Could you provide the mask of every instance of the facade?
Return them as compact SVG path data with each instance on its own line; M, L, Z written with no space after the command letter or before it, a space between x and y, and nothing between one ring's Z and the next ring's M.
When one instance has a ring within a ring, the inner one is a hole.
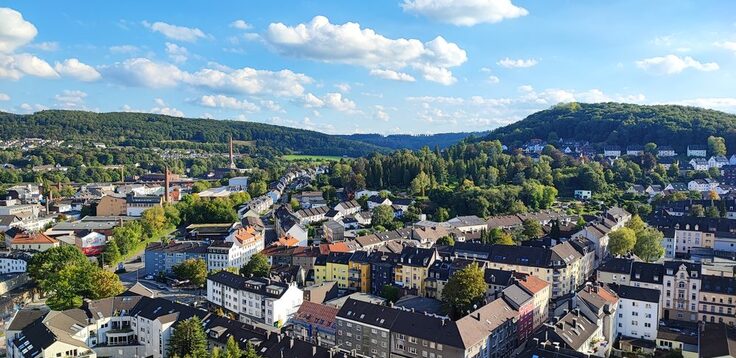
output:
M701 265L693 263L681 261L666 261L664 264L663 288L661 304L662 310L661 316L666 320L672 319L683 321L698 321L698 303L701 284Z
M126 198L122 197L117 197L108 195L104 195L100 200L97 205L96 211L96 215L101 216L123 216L127 215L127 202Z
M651 341L655 340L657 336L657 330L659 319L659 310L660 292L657 290L631 286L615 285L610 287L616 292L620 300L617 311L617 320L616 331L617 335L634 338L639 338Z
M394 271L396 284L409 290L419 296L426 296L425 281L428 276L429 268L437 257L437 251L432 249L405 247L402 251Z
M349 276L348 274L350 258L352 257L352 253L334 252L327 255L323 255L317 258L314 265L314 273L315 283L319 284L328 281L335 281L340 289L348 289L350 285Z
M401 255L397 254L377 251L370 254L369 258L371 270L370 277L370 293L376 295L380 295L384 287L385 286L394 284L395 274L395 268Z
M334 307L308 301L304 301L290 322L294 325L294 332L298 338L316 345L327 347L329 348L335 346L336 342L336 316L339 310Z
M690 157L706 157L707 155L707 149L705 146L699 145L689 145L687 148L687 156Z
M26 272L27 264L30 260L32 256L30 254L23 252L8 252L6 253L0 253L0 274L5 274L22 273Z
M516 273L513 274L516 285L528 293L532 295L533 313L532 329L535 330L542 326L549 319L549 304L551 297L551 288L550 284L532 275L527 275Z
M163 196L138 196L128 195L126 198L126 206L127 204L126 212L127 216L138 217L142 216L143 211L156 206L161 206L163 202Z
M60 245L59 241L43 233L18 233L10 240L10 247L12 250L25 251L38 251L42 252L54 247L58 247Z
M702 322L717 323L722 323L731 326L736 325L736 278L719 276L704 275L702 278L702 285L699 297L699 317Z
M356 251L350 256L348 271L348 282L349 284L348 289L352 291L366 293L370 293L371 283L370 281L371 277L371 267L369 257L369 253L366 251Z
M192 241L187 241L183 242L173 242L167 245L159 242L152 243L147 246L144 253L145 269L146 275L171 274L174 266L188 259L201 259L206 261L208 256L208 246L204 242Z
M246 323L258 322L279 327L293 317L303 302L303 292L293 283L287 283L273 282L268 279L258 278L248 278L225 271L220 271L211 275L207 279L207 299L209 303L223 308L238 315L240 321Z

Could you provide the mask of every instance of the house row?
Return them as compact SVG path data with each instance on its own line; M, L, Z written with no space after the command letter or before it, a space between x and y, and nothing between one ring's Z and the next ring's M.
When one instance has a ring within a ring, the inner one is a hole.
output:
M727 218L715 218L684 216L655 215L649 219L650 225L655 226L664 233L665 258L688 258L694 249L704 248L733 253L736 253L736 222Z

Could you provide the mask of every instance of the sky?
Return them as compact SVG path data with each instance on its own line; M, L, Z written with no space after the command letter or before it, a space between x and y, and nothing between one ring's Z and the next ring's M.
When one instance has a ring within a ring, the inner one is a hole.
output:
M332 133L416 134L487 130L518 121L528 115L561 102L625 102L645 104L685 104L736 113L736 4L732 1L659 0L581 1L482 0L298 1L118 1L36 0L0 2L0 112L29 113L45 109L71 109L104 112L151 112L178 116L260 122Z

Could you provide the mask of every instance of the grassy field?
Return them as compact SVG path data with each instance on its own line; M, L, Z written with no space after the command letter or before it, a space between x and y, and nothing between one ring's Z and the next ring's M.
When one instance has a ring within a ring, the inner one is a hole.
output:
M311 161L338 161L343 158L339 156L332 156L310 155L297 155L291 154L293 155L285 155L280 158L289 161L302 161L306 160Z

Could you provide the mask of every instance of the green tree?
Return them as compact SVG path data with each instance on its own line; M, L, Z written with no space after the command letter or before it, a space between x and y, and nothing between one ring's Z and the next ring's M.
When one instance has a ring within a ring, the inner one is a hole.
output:
M298 200L294 198L291 198L290 203L291 209L294 211L296 211L300 209L300 204Z
M394 219L394 213L392 207L387 205L379 205L374 208L372 212L372 226L381 226L388 227L392 226Z
M211 187L209 182L205 181L197 181L199 182L195 182L192 186L192 193L198 193L208 189Z
M695 204L691 206L690 214L693 216L698 217L704 217L705 215L705 210L702 204Z
M263 195L267 192L267 185L265 181L255 181L248 184L248 193L249 193L251 197L257 197Z
M94 299L98 299L116 296L122 293L125 289L118 275L112 272L98 268L91 273L91 293L89 298Z
M430 178L424 171L420 171L412 181L410 185L413 193L416 194L420 194L421 196L425 196L425 192L429 187L431 183Z
M380 296L384 298L390 302L395 302L400 298L399 296L400 292L398 288L392 285L384 285L382 288Z
M541 237L543 234L543 230L541 225L538 221L531 219L525 219L522 223L522 233L526 238L531 239L535 239Z
M240 348L238 344L235 340L233 336L230 336L227 341L224 353L224 358L240 358L244 355Z
M243 358L263 358L256 352L255 348L251 342L247 342L246 349L243 355Z
M663 233L653 228L646 228L637 234L636 242L633 251L638 257L648 262L652 262L661 258L665 251L662 245L663 239Z
M720 210L716 206L712 205L708 207L706 211L705 216L711 218L720 218L721 216Z
M454 246L455 242L455 240L450 236L444 236L442 237L436 241L436 245L450 246Z
M608 248L612 255L624 255L628 253L633 249L636 242L636 232L630 228L624 227L610 233L609 236Z
M181 321L176 325L174 331L171 335L169 342L168 353L171 356L199 358L209 357L207 350L207 338L203 328L202 322L199 317L195 316L189 319Z
M110 240L106 243L102 258L104 259L104 263L109 265L111 264L115 264L120 261L121 257L122 257L116 242L115 240Z
M270 273L271 266L269 262L267 257L261 253L257 253L252 255L247 263L240 268L240 275L247 277L267 277Z
M158 205L143 211L140 221L145 233L149 237L154 237L161 234L165 228L167 223L166 216L165 212L163 207Z
M251 200L251 196L249 193L245 192L235 192L230 195L230 201L232 202L233 206L239 206L246 203Z
M631 229L637 234L642 231L646 228L646 225L639 215L633 215L631 219L627 222L626 227Z
M435 220L438 222L444 222L448 220L449 218L449 213L447 209L447 208L442 207L438 207L436 210L435 215Z
M189 280L190 283L198 287L202 286L206 283L207 271L207 266L205 261L201 259L187 259L172 267L174 274L179 278L183 280Z
M722 137L710 136L707 140L709 150L712 155L719 156L725 156L727 152L726 144L725 143L725 139Z
M174 205L168 203L163 206L165 217L166 225L175 227L179 225L181 221L179 209Z
M452 319L457 319L473 311L474 305L478 305L483 301L487 287L484 278L484 272L477 264L473 263L453 273L450 277L442 292L442 301L446 312Z

